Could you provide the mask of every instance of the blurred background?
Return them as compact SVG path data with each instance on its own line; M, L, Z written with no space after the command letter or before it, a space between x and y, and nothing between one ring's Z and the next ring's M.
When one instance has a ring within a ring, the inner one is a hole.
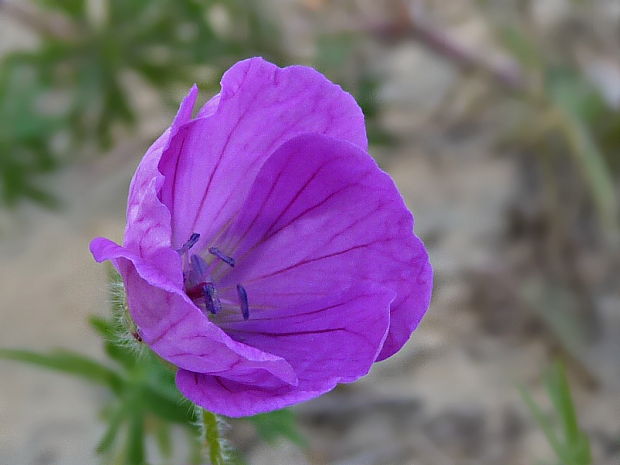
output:
M393 358L377 365L368 377L294 409L306 444L260 441L253 429L235 422L227 437L251 465L524 465L554 463L552 451L516 388L522 384L547 409L540 375L557 357L565 361L582 428L591 439L595 465L620 464L620 0L463 0L457 1L345 0L0 0L0 346L44 350L60 346L103 359L101 341L88 325L88 316L108 312L105 268L92 262L87 243L96 235L121 240L128 182L145 149L168 125L181 98L194 81L200 85L203 100L217 91L221 73L239 59L260 55L282 66L297 63L313 65L355 96L366 114L372 154L395 179L416 217L416 231L427 243L437 275L431 310L407 346ZM0 361L0 465L97 464L94 448L104 430L98 412L108 393L74 379L5 361Z

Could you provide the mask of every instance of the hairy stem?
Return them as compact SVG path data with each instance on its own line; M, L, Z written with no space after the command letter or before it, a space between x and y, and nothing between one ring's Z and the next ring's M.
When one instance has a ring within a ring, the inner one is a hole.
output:
M216 415L201 408L201 415L202 425L204 429L204 440L208 450L209 463L212 465L225 465L226 461L219 421Z

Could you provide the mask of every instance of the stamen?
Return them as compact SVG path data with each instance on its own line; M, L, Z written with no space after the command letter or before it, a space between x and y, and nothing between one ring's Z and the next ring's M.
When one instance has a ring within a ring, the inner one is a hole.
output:
M207 264L201 256L194 254L190 256L190 272L189 276L192 282L197 283L201 282L206 275L208 266Z
M189 251L198 241L200 237L200 233L192 233L190 237L187 241L181 248L177 249L178 254L183 254Z
M239 284L237 284L237 291L240 303L242 313L244 320L248 320L249 318L249 306L247 293L245 289Z
M203 292L204 294L206 307L209 312L213 314L217 314L222 308L222 305L217 293L215 286L211 283L205 283L203 287Z
M221 260L228 264L229 266L233 267L235 266L235 262L234 258L228 256L222 253L218 248L214 247L209 247L208 252L214 255Z

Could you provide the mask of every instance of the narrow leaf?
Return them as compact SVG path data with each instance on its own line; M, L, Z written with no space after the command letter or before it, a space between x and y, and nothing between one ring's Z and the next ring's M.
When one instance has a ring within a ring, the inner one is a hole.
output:
M536 421L539 425L546 437L550 445L558 457L562 457L564 454L562 445L559 440L558 440L551 424L540 408L533 399L527 390L523 387L519 387L522 398L529 408Z
M108 425L103 437L99 442L96 448L97 453L103 454L109 451L114 444L124 421L127 415L127 410L125 404L121 403L115 407L106 419Z
M127 465L145 465L145 442L144 419L140 412L135 412L132 416L129 425L127 444Z
M170 426L165 422L161 422L156 425L155 430L155 438L160 452L164 458L169 459L172 457L173 448L171 436Z
M115 392L119 392L123 382L121 376L114 371L99 362L79 354L63 350L56 350L48 354L43 354L27 350L9 349L0 349L0 358L18 361L61 372L80 377L94 383L100 384L108 387Z
M556 363L548 372L546 378L546 385L548 393L556 411L560 417L564 432L564 439L567 444L574 444L579 440L580 432L577 423L576 415L573 403L571 397L570 390L563 365Z
M171 399L164 396L158 392L148 387L145 387L142 392L142 401L148 410L163 420L174 423L187 424L191 422L194 418L190 408L187 404L183 404L176 399Z

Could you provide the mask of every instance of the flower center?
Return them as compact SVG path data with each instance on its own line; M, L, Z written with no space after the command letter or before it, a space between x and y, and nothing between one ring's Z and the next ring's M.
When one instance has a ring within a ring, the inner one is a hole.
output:
M211 278L213 269L218 263L222 262L232 268L235 266L235 259L227 255L217 247L213 246L206 248L208 254L206 259L200 252L190 254L190 251L200 239L200 234L194 232L183 246L176 251L183 257L185 291L198 307L204 310L206 314L215 315L219 314L222 310L230 312L240 312L244 320L249 320L249 308L247 292L241 284L236 284L237 296L237 303L225 298L221 298L216 287L216 282ZM211 261L207 261L208 257Z

